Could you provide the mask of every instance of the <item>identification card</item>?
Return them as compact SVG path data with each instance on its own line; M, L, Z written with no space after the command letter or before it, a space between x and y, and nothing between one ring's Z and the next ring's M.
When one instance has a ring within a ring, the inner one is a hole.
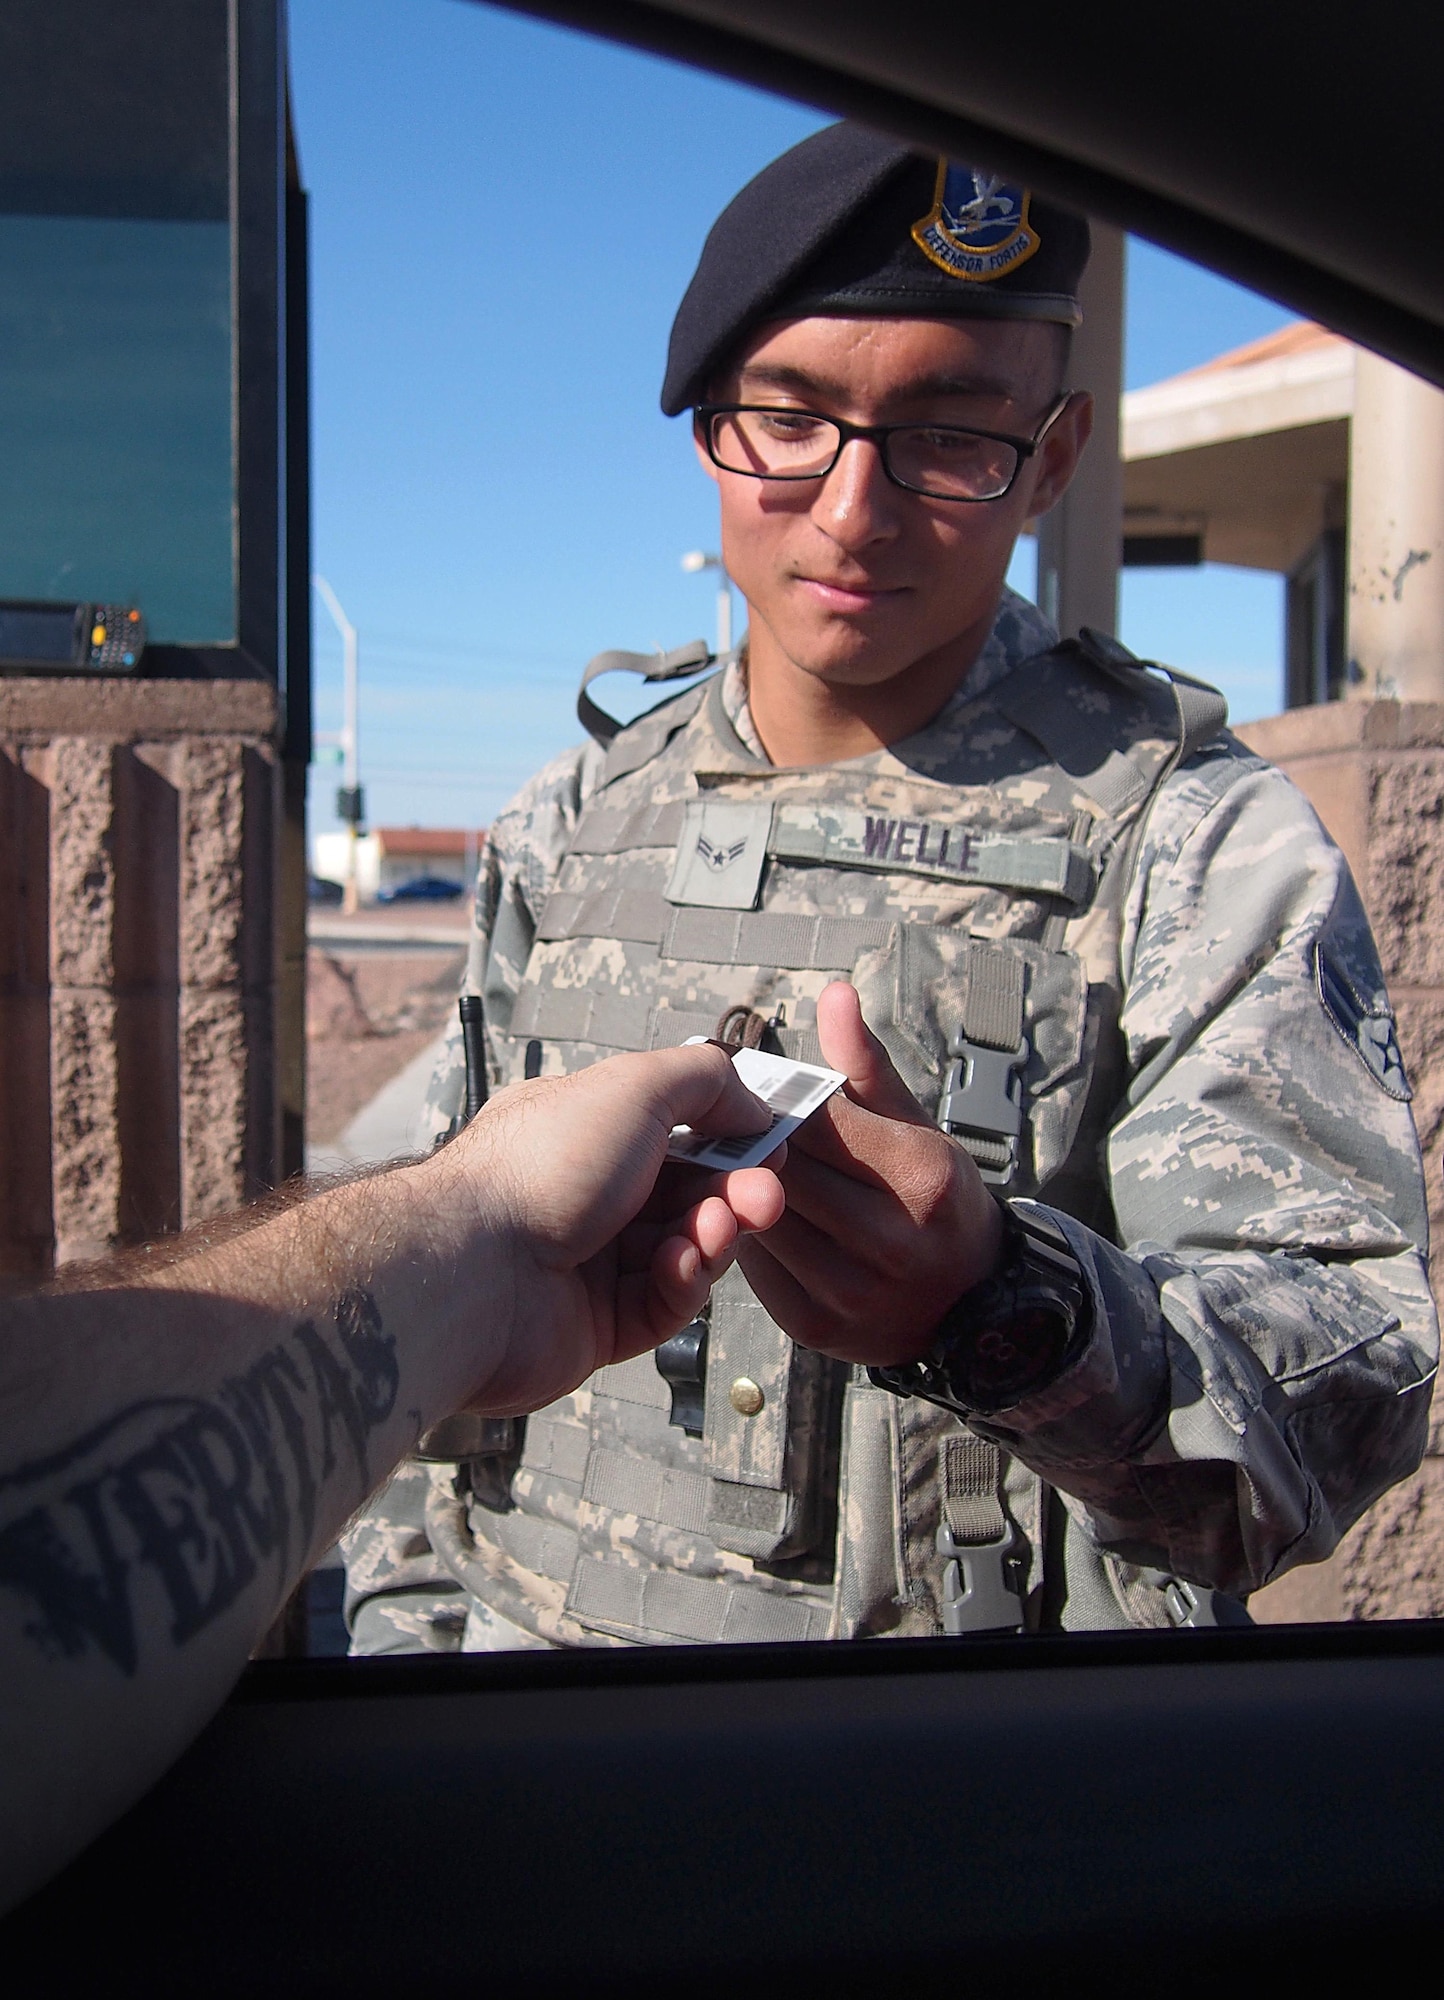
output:
M731 1058L738 1075L748 1089L765 1102L774 1115L770 1130L754 1135L719 1138L696 1134L686 1125L674 1128L668 1150L670 1157L713 1170L729 1171L761 1164L847 1080L844 1073L795 1061L755 1049L742 1048ZM693 1037L692 1046L706 1039Z

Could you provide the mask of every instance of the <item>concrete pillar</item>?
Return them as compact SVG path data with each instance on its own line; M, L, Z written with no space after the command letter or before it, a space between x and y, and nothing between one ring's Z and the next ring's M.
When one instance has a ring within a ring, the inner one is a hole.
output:
M53 1217L56 1262L65 1263L99 1258L118 1241L120 1208L119 1080L113 950L115 908L113 744L89 737L65 735L54 739L50 799L50 1048Z
M1060 503L1038 523L1038 604L1065 637L1085 626L1115 634L1123 525L1123 475L1120 451L1120 408L1122 388L1126 242L1120 229L1092 222L1092 255L1080 289L1084 322L1074 333L1067 382L1070 387L1092 391L1095 401L1094 432L1075 479Z
M51 1066L50 803L54 756L48 744L33 745L0 738L0 1282L44 1276L52 1269L54 1241L51 1122Z
M237 741L192 740L186 744L181 830L180 1043L184 1080L180 1103L181 1208L186 1225L235 1205L244 1198L247 1043L240 947L244 884L241 852L244 796L243 749Z
M1357 355L1350 452L1348 627L1349 693L1355 698L1416 702L1444 700L1444 393L1390 362L1361 350Z
M9 679L0 679L0 1285L202 1220L257 1195L278 1178L280 1143L277 959L280 796L276 691L268 681Z

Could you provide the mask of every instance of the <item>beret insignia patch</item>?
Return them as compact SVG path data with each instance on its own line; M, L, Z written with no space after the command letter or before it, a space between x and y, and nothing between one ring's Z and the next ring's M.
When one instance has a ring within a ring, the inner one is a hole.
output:
M959 280L987 283L1018 267L1040 249L1040 238L1029 222L1030 190L973 168L940 160L931 212L912 225L912 239L934 265Z
M1400 1102L1408 1102L1412 1096L1397 1039L1394 1017L1382 990L1365 998L1339 964L1328 955L1322 944L1315 946L1315 980L1321 1004L1332 1025L1388 1095Z

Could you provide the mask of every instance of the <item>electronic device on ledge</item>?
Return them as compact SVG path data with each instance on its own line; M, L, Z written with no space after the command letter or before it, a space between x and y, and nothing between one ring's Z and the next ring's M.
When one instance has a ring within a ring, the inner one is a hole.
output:
M146 642L145 622L139 610L128 605L0 599L0 675L44 673L98 675L119 675L137 672Z

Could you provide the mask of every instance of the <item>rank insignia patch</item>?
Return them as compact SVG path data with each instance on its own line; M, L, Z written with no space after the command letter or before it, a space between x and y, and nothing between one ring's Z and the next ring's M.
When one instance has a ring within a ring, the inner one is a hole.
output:
M666 897L674 904L737 910L755 909L771 831L772 807L769 802L706 798L688 803Z
M1320 1000L1330 1021L1347 1045L1355 1052L1382 1088L1397 1101L1408 1102L1412 1095L1398 1042L1393 1014L1383 991L1364 997L1347 974L1321 945L1315 947L1315 977Z
M912 226L912 238L933 264L956 278L984 283L999 278L1031 257L1040 248L1040 238L1029 225L1030 190L977 170L942 160L939 166L932 211Z

